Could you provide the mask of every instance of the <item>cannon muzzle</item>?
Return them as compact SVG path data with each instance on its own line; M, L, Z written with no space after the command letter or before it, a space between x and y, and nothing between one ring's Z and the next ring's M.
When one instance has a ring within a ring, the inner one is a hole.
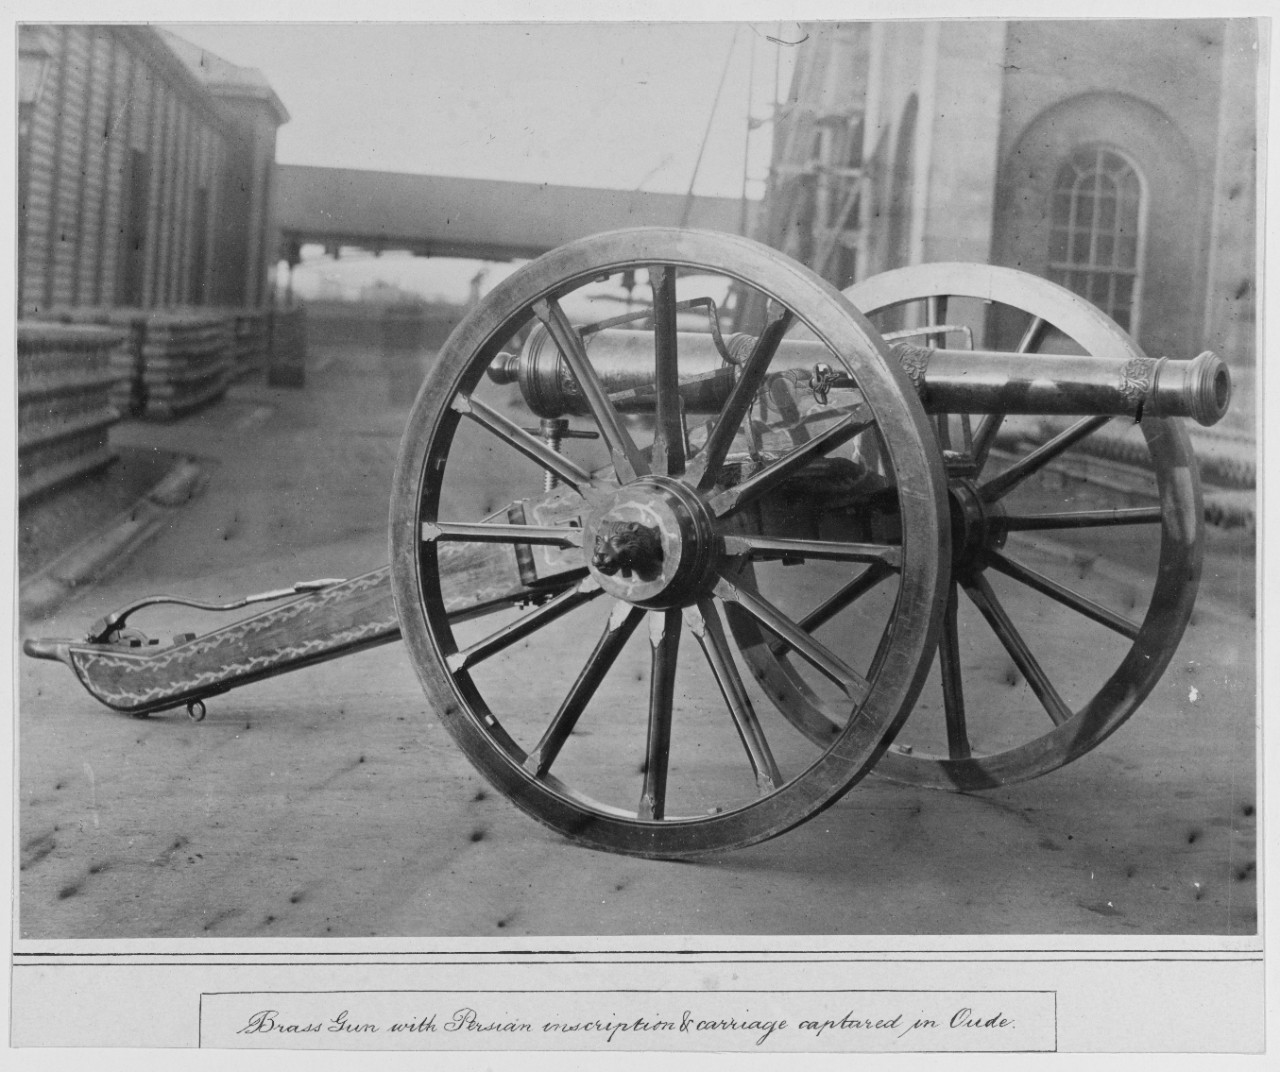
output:
M1192 360L1104 355L1020 354L1002 351L931 348L899 343L889 348L908 374L927 412L946 413L1053 415L1109 415L1187 417L1212 426L1226 414L1231 395L1231 378L1224 361L1208 350ZM517 383L530 410L545 419L590 412L564 359L545 328L536 327L519 354L500 354L488 370L496 383ZM593 365L620 412L647 412L653 409L654 361L653 332L609 328L587 336L583 341ZM756 339L742 334L730 336L720 346L710 333L678 332L680 392L687 413L716 413L724 405L745 356L750 353ZM813 381L833 364L833 355L823 343L806 340L784 340L770 366L771 372L790 372ZM841 371L836 368L834 385L841 386ZM856 386L846 375L843 386Z
M928 350L898 345L893 348L919 392L926 411L1050 415L1117 415L1191 418L1203 425L1213 425L1226 414L1232 391L1228 366L1209 350L1190 360L1053 355L1022 355L998 351Z

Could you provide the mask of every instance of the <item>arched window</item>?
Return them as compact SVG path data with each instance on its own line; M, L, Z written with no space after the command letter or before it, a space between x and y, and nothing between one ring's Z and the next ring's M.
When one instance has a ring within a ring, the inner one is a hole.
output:
M1141 270L1143 201L1142 183L1136 169L1118 152L1096 145L1077 148L1059 168L1053 186L1048 274L1050 279L1069 288L1102 309L1130 333L1136 333Z

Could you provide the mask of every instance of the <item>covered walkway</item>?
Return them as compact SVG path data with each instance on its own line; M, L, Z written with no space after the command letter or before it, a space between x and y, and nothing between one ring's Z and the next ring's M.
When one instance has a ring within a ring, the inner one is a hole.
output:
M743 204L737 199L579 187L291 165L278 166L277 222L281 233L281 257L296 265L302 245L321 244L334 256L345 246L375 251L408 250L416 255L501 260L532 257L578 237L629 226L679 225L742 233L744 224ZM745 215L746 233L751 233L757 204L749 201Z

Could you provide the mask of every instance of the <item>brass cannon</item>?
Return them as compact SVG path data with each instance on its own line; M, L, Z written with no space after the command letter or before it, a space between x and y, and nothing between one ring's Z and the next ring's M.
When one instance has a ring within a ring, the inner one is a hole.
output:
M208 698L243 684L403 637L434 711L481 774L535 819L591 847L643 856L678 857L748 845L781 833L829 806L870 771L915 784L978 790L1046 774L1095 748L1142 704L1172 658L1193 609L1202 553L1204 506L1182 417L1210 424L1224 416L1232 389L1225 365L1211 353L1184 361L1149 357L1106 315L1062 287L1010 269L962 264L924 265L878 275L841 293L777 252L737 236L646 227L582 239L522 267L477 305L446 341L416 399L401 444L390 500L390 566L353 579L312 582L236 601L276 605L210 633L157 646L129 623L134 614L173 597L146 597L98 620L84 639L27 640L28 655L64 661L99 701L134 716L181 707L200 715ZM968 614L1021 686L977 711L969 700L993 673ZM1119 533L1131 569L1086 578L1080 564ZM647 271L651 294L626 313L598 313L637 271ZM1118 477L1104 462L1108 452L1140 460ZM921 699L933 674L941 703Z

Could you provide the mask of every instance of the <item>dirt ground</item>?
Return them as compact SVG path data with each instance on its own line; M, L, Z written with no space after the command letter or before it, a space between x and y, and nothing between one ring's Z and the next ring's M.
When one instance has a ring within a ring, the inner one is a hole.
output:
M648 862L581 849L526 817L475 773L431 711L402 644L397 643L211 699L206 721L193 725L181 712L135 721L98 707L58 664L20 659L20 937L25 939L288 936L815 935L929 934L1248 935L1257 929L1254 560L1248 535L1214 532L1197 612L1164 679L1131 721L1093 753L1046 777L977 795L905 787L871 776L819 817L768 843L692 863ZM21 635L74 636L104 611L153 590L222 599L312 577L353 575L386 562L387 490L404 419L425 360L405 351L330 345L314 339L306 389L291 392L248 381L214 409L168 426L122 425L124 444L198 456L209 466L209 486L149 547L116 574L43 621L22 622ZM962 642L979 671L970 706L1000 719L1043 716L1003 654L965 623ZM504 688L523 702L577 671L563 654L576 635L566 628L512 673ZM1082 666L1111 656L1108 637L1040 613L1054 658ZM585 766L626 749L615 722L603 719L575 742ZM168 608L146 619L152 635L209 628L211 618ZM942 701L931 681L906 732L925 742ZM1091 584L1116 592L1129 569L1117 556L1087 565ZM623 654L618 673L647 672L647 642L636 640ZM719 703L705 679L683 698L681 710L702 711Z

